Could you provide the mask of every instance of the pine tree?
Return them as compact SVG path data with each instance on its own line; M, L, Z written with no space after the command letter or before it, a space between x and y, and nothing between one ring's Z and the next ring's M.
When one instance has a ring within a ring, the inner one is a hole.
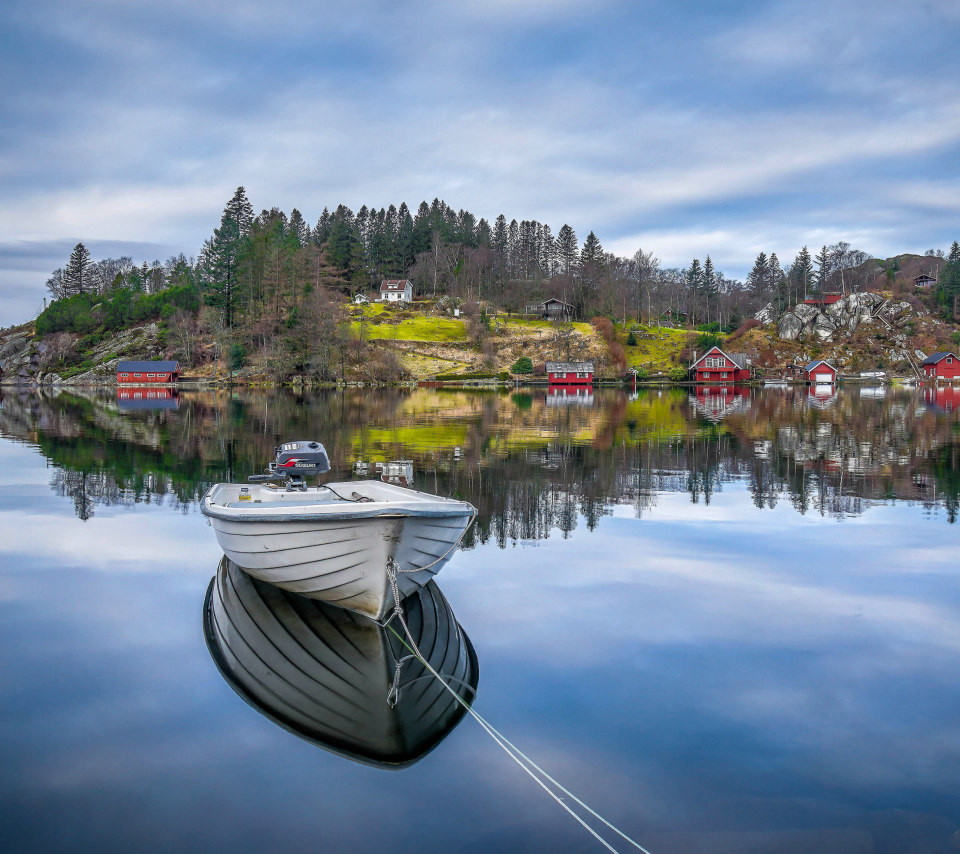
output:
M693 259L690 266L686 272L686 284L689 313L694 323L696 323L699 315L698 309L703 292L704 280L704 272L699 259Z
M776 253L771 253L768 262L768 287L775 297L777 302L778 308L782 310L786 305L788 301L787 288L787 282L781 267Z
M819 294L825 293L828 286L828 280L832 271L831 266L831 255L828 247L825 244L815 259L817 265L817 269L815 277L816 289Z
M719 292L719 278L714 268L712 260L708 254L705 260L703 269L702 282L703 282L702 289L704 294L706 309L706 319L709 324L711 313L711 305L717 304Z
M576 233L570 225L564 224L558 232L556 243L558 259L563 276L570 276L578 261L578 247Z
M806 299L814 277L813 265L810 253L806 245L800 251L790 268L790 276L797 288L798 294L802 290L804 299Z
M952 245L948 257L947 262L940 271L936 295L937 301L941 306L946 317L956 317L960 310L960 243L955 241Z
M770 281L769 274L769 262L765 252L760 252L750 273L748 279L748 284L757 298L764 299L768 295Z
M246 240L241 233L239 225L233 213L237 208L236 202L242 187L237 192L224 209L219 227L210 239L206 241L201 252L201 260L205 289L205 299L209 305L223 309L224 315L224 326L228 328L233 325L238 296L238 276ZM264 211L261 217L271 215Z
M235 192L234 195L225 207L225 212L228 212L236 223L241 237L245 237L249 234L254 217L252 206L247 197L244 186L239 186Z
M83 294L91 291L92 287L91 274L91 257L89 252L82 243L78 243L72 251L68 262L63 271L63 286L67 295Z

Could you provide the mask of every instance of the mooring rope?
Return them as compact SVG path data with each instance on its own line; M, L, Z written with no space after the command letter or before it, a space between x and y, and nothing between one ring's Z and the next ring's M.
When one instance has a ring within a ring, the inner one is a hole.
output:
M402 664L416 658L478 723L491 738L552 798L608 850L616 854L620 853L539 778L537 772L606 826L644 854L650 854L650 852L603 817L552 777L508 740L474 710L429 663L419 650L405 619L399 594L397 575L401 572L416 572L422 570L401 570L392 557L387 560L386 570L394 596L394 611L384 624L411 653L396 662L394 680L388 692L387 701L392 708L399 702L401 689L399 683ZM389 624L395 616L400 623L407 638L402 636ZM429 568L452 551L453 546L445 554L423 569ZM465 534L465 530L454 547L459 544Z

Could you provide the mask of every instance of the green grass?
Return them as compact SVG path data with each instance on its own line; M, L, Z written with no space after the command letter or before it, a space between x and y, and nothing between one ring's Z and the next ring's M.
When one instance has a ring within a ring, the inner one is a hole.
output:
M464 343L469 341L464 322L458 319L425 317L416 317L403 320L399 323L378 323L374 320L368 321L364 330L367 340L395 340L446 343ZM360 321L353 321L351 325L353 334L360 337Z
M622 345L627 358L627 367L647 367L650 371L666 370L675 365L671 358L686 346L689 334L686 330L662 327L658 330L655 325L651 327L641 326L641 331L635 333L637 340L637 346L628 346L626 343L629 327L625 330L618 325L616 331L617 337ZM640 337L648 332L655 336L652 340Z

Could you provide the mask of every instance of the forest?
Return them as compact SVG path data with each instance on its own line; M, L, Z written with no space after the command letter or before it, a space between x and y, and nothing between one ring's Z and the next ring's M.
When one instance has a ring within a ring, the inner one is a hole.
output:
M805 246L790 263L782 263L775 252L760 252L745 282L724 276L708 255L681 269L664 267L652 251L637 250L630 258L606 252L592 230L580 244L574 229L566 223L554 232L548 224L499 216L491 222L435 199L412 210L404 203L386 208L325 208L312 227L296 207L288 215L275 207L255 215L244 188L240 186L225 206L219 224L195 258L179 257L137 265L128 257L93 260L83 244L77 244L65 266L54 271L46 284L53 300L37 319L36 332L93 335L152 318L163 322L170 351L190 365L211 354L201 354L199 344L203 337L217 341L214 355L239 368L254 351L279 374L306 371L323 378L342 376L346 359L364 359L361 344L350 333L346 313L350 296L375 292L383 278L409 278L414 284L416 298L453 297L463 301L468 319L486 306L513 312L552 296L572 304L575 320L604 316L616 321L681 324L730 331L769 302L779 311L811 295L883 288L915 299L906 270L935 271L938 282L924 306L954 320L960 306L960 246L955 242L947 256L941 251L880 261L840 240L813 253ZM383 370L390 374L389 354L379 351L373 357L386 360Z

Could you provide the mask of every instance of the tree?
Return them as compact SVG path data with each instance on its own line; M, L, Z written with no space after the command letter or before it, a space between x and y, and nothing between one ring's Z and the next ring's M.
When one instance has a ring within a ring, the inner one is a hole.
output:
M808 297L808 292L814 276L813 266L811 256L806 245L800 251L790 268L790 277L797 289L797 296L802 289L804 299Z
M237 222L230 211L231 200L223 212L220 227L214 231L213 236L205 242L201 254L201 266L203 271L207 305L222 309L224 326L230 328L233 324L237 298L237 281L243 246L243 239Z
M817 265L817 269L815 279L817 290L821 295L826 292L828 281L831 271L831 255L828 248L825 244L815 259Z
M710 323L711 313L710 308L712 304L717 304L719 314L719 285L720 277L716 272L712 260L708 254L705 260L703 269L702 280L702 291L704 295L706 308L706 320Z
M849 256L850 244L843 241L838 241L838 243L830 248L832 265L835 270L839 270L841 282L841 290L844 296L846 295L846 286L845 273L849 260Z
M91 257L89 252L82 243L78 243L72 251L68 262L62 273L63 288L66 295L89 293L92 289L91 272Z
M960 243L955 241L952 245L946 263L941 270L937 287L936 298L947 317L956 317L960 312Z
M778 306L781 310L785 307L788 301L788 296L786 288L787 284L786 279L782 270L776 253L770 253L768 264L768 274L769 288L777 298Z
M639 285L638 293L640 302L645 291L647 298L647 322L650 323L653 315L652 304L652 293L655 286L659 281L657 274L660 261L652 252L644 252L641 248L634 253L633 260ZM642 312L642 303L638 308L638 321ZM657 316L659 325L659 318L661 313L658 306Z
M53 300L58 300L67 296L66 286L64 281L63 270L58 267L46 281L46 286Z
M686 272L686 287L688 299L688 313L695 324L698 318L698 312L699 300L703 290L703 269L699 260L694 258Z
M243 238L249 234L254 217L253 208L246 195L245 187L239 186L230 201L226 205L224 213L229 213L237 225L240 234Z
M769 262L765 252L760 252L750 273L748 279L748 284L756 297L760 301L766 298L769 290Z

